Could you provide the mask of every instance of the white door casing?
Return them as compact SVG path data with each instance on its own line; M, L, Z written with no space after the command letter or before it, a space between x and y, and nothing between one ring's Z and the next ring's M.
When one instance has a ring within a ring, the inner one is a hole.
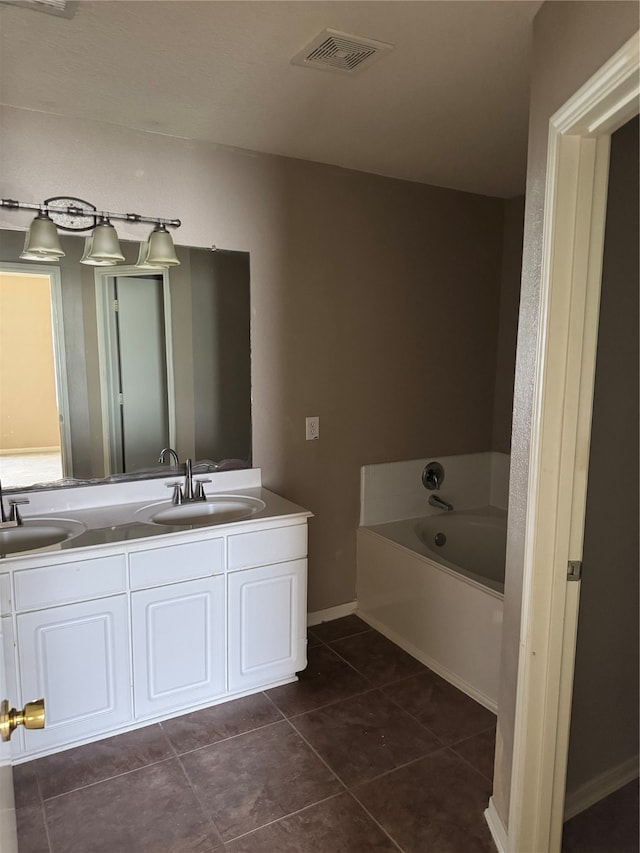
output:
M608 173L610 135L638 113L640 33L632 37L550 120L543 234L543 257L526 531L521 633L507 851L514 853L557 853L561 843L573 671L580 583L567 583L567 561L581 561L585 510Z

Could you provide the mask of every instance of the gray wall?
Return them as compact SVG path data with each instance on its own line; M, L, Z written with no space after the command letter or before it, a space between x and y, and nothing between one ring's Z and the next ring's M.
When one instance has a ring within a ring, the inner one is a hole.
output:
M524 196L506 200L504 206L503 242L499 318L496 366L492 444L492 450L506 453L510 453L514 377L522 260L522 248L524 221Z
M121 127L4 108L0 160L5 196L33 200L66 193L88 199L102 208L183 219L175 241L186 245L217 246L251 253L253 464L262 468L264 485L309 508L315 516L310 525L309 607L312 611L354 600L355 592L355 533L358 522L360 466L367 463L491 449L501 268L503 202L498 200L309 163L129 130ZM320 441L306 442L304 427L306 415L320 416ZM123 222L117 229L126 240L146 238L146 229ZM2 210L0 226L14 228L30 218Z
M569 752L567 794L638 755L639 675L639 534L639 358L639 222L638 199L639 173L638 118L613 134L612 141L593 414L586 511L586 521Z
M503 823L508 824L520 626L529 455L533 405L533 390L540 292L540 270L549 119L557 109L638 30L638 5L634 2L580 2L546 2L534 20L533 60L531 92L523 264L515 379L509 507L509 530L507 540L507 565L494 791L494 803Z
M250 280L249 257L246 253L217 251L211 254L193 253L191 266L193 338L195 342L193 354L195 393L195 458L218 460L233 458L247 461L251 456L251 396L250 321Z

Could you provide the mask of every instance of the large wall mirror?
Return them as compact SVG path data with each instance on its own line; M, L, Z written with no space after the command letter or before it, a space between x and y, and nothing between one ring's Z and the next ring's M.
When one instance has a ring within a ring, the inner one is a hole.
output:
M55 266L19 260L25 233L0 229L0 479L7 490L93 482L164 473L166 469L158 465L159 451L170 445L183 462L187 456L222 469L251 466L251 394L249 253L182 247L175 247L181 265L162 271L137 267L138 244L120 241L126 263L111 267L95 267L79 264L85 240L77 236L60 236L65 257Z

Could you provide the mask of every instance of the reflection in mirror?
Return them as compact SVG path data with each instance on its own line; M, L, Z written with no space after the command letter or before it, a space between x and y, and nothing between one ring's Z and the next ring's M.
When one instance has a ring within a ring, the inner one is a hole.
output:
M127 479L143 473L152 476L170 473L157 463L161 448L174 447L182 462L187 457L210 462L209 468L248 467L251 463L251 421L249 257L247 253L176 247L181 266L152 272L135 266L139 244L121 241L126 263L112 267L89 267L79 264L84 241L78 236L60 236L65 255L58 266L18 260L25 234L3 229L0 233L0 477L4 488L38 487L56 481L63 486L108 478Z

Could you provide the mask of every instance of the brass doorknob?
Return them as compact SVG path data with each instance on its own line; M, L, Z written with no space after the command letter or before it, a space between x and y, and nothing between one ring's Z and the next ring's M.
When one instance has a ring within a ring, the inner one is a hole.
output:
M19 725L23 725L27 729L43 729L45 725L45 704L44 699L40 699L26 703L21 712L14 708L10 709L8 700L3 700L0 706L0 736L3 741L9 741L13 732Z

